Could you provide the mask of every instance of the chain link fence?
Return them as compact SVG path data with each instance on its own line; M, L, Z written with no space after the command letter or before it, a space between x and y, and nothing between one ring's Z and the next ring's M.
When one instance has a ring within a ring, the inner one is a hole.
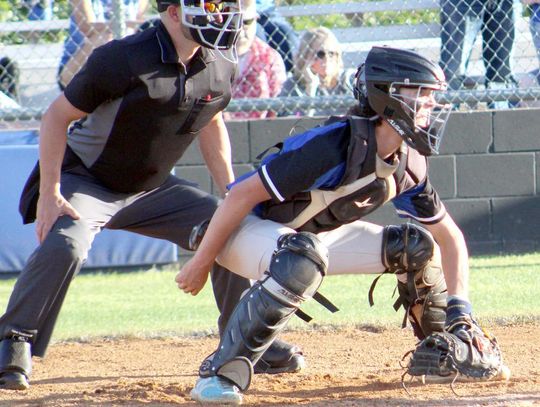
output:
M419 0L335 1L329 4L320 0L291 0L275 3L271 0L257 0L257 22L246 14L245 32L256 32L260 42L249 37L240 56L239 75L234 85L234 96L227 113L229 118L249 118L294 115L315 115L342 114L354 103L350 79L373 45L386 45L415 50L441 64L449 82L449 91L440 97L460 110L531 107L540 105L539 73L540 37L540 5L533 0L483 0ZM133 32L142 23L157 15L151 0L110 0L0 0L0 127L24 126L40 119L42 113L80 67L94 47Z

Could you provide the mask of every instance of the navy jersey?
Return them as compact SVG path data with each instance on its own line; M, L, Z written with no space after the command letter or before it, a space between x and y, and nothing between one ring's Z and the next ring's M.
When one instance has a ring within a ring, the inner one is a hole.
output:
M427 224L436 223L445 215L445 209L427 176L427 159L403 143L402 148L388 160L381 160L377 154L374 124L366 119L355 117L333 118L330 123L285 140L281 151L263 160L258 172L266 189L273 198L258 205L255 212L263 218L273 220L297 230L317 233L334 229L342 225L360 219L391 200L400 217L410 217Z

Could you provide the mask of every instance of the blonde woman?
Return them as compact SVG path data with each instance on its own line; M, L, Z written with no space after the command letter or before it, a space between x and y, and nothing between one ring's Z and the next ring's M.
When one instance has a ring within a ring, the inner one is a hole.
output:
M285 82L280 96L307 96L342 95L352 93L352 78L355 71L350 69L344 71L341 47L333 32L323 26L305 31L300 40L294 60L294 64L291 77ZM312 111L308 113L323 115L335 113L323 111Z

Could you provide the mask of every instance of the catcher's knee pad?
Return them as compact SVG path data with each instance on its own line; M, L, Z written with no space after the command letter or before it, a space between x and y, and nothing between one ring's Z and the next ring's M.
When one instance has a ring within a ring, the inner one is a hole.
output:
M313 296L319 287L326 272L328 264L328 250L313 233L301 232L296 234L288 234L281 237L270 263L268 277L254 284L238 303L226 327L217 350L204 361L199 370L201 378L216 375L228 378L242 390L246 390L249 386L254 365L298 309L303 301Z
M388 270L396 274L407 274L406 283L398 280L398 287L399 297L394 306L397 310L401 304L406 312L406 316L412 324L416 335L420 340L434 332L443 332L446 313L446 304L447 300L446 285L442 268L439 250L429 232L418 226L411 224L385 226L383 233L382 261Z

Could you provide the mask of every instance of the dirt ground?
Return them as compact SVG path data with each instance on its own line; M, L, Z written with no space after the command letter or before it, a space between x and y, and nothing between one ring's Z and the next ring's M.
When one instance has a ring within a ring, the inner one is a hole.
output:
M402 369L399 364L402 355L415 345L410 331L394 329L352 328L338 331L334 330L286 332L283 339L302 345L309 365L299 374L257 375L245 397L245 405L283 406L304 404L315 406L540 406L540 325L529 325L497 327L493 329L503 349L506 363L513 372L509 382L461 383L454 385L459 397L453 394L448 385L423 385L415 382L409 385L410 396L403 390L401 384ZM217 344L217 337L197 338L100 340L87 343L59 343L52 345L46 358L35 362L31 388L24 393L9 391L0 392L0 406L20 406L153 406L196 405L190 400L189 392L195 382L197 369L203 357L210 353Z

